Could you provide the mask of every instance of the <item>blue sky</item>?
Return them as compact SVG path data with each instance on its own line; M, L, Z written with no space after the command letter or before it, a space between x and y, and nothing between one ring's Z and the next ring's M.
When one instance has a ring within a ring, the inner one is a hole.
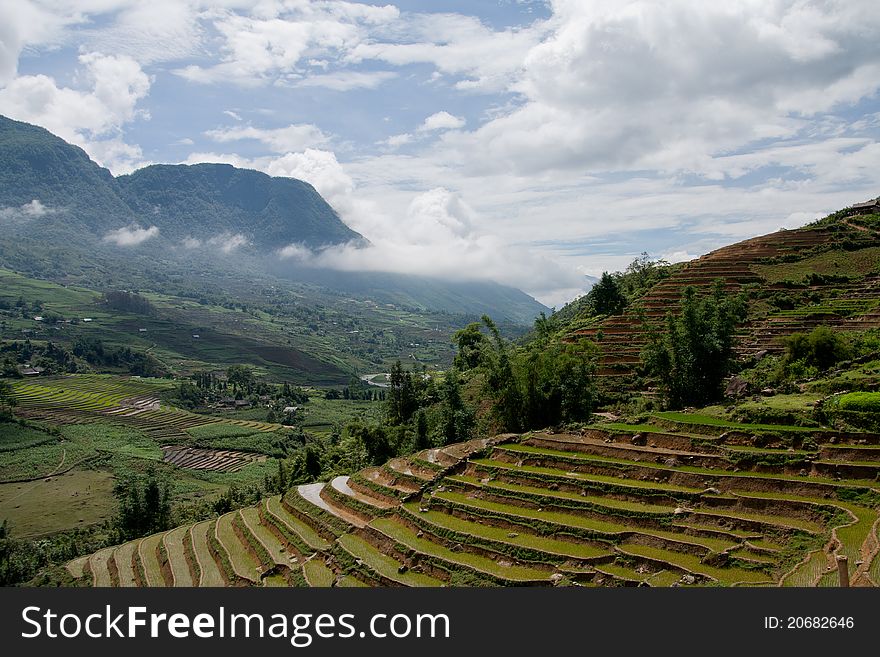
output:
M642 251L671 260L687 259L743 238L809 222L833 210L880 194L880 45L880 14L871 0L735 0L719 4L689 0L415 1L387 4L293 0L0 0L0 113L43 126L84 148L97 161L119 175L151 163L221 161L310 181L350 225L372 241L369 249L342 247L313 253L294 245L278 245L278 256L330 267L489 278L520 287L550 305L559 305L583 291L585 276L622 268Z

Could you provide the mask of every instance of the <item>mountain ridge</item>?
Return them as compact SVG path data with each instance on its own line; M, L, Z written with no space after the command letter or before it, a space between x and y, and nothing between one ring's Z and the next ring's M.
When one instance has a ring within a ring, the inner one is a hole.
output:
M378 297L381 302L473 316L486 314L526 326L548 308L517 288L477 279L468 283L385 272L345 272L297 269L269 256L292 243L314 249L348 243L364 247L370 242L348 226L310 183L225 164L154 164L117 178L89 158L85 151L43 128L0 116L0 215L6 239L0 239L0 265L48 279L103 287L116 280L131 287L143 286L151 276L144 272L189 269L206 274L272 277L315 284L344 293Z

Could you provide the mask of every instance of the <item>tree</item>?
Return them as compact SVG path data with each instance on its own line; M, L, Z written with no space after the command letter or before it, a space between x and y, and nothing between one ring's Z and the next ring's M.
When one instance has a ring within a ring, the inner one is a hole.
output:
M431 445L428 433L429 430L427 416L424 409L419 409L416 415L416 435L414 447L416 451L429 448Z
M626 304L626 299L621 290L616 277L604 271L599 282L594 285L587 295L593 309L594 314L601 315L615 315L621 313Z
M522 394L513 370L513 350L503 339L494 322L485 314L481 319L490 332L491 340L487 341L488 348L483 351L482 364L486 372L485 381L485 389L493 401L493 414L502 429L511 432L520 431L522 427Z
M387 418L390 425L395 426L407 424L421 405L420 394L424 387L424 376L404 370L398 359L392 367L389 376L389 386L387 390L387 400L386 404Z
M645 324L649 342L641 354L645 370L661 382L669 407L676 408L691 405L702 405L721 398L723 378L730 372L734 357L734 333L737 323L745 319L745 301L743 295L730 295L725 292L722 282L717 279L710 295L702 299L697 297L696 289L690 286L684 289L679 315L668 313L666 317L666 330L662 333Z
M349 428L349 435L361 443L366 453L369 462L375 465L381 465L391 458L397 455L397 451L385 427L376 425L351 424Z
M486 347L488 342L487 338L480 330L481 326L480 323L474 322L469 324L463 329L456 332L453 337L453 343L457 346L457 351L454 362L455 366L463 371L474 369L480 365L483 351Z
M500 429L513 432L587 420L592 412L594 389L592 374L593 353L588 344L566 345L553 338L546 323L539 318L536 323L535 339L528 347L518 350L504 342L491 320L486 316L484 320L492 335L491 348L486 350L484 360L486 392L493 401L493 413Z
M12 386L7 381L0 381L0 420L11 419L13 414L12 409L18 404L14 395Z
M117 501L117 514L114 520L114 528L118 542L130 540L169 529L171 520L170 489L168 482L160 481L154 471L150 471L144 476L135 476L124 479L116 484L114 491Z
M245 365L232 365L227 370L227 382L233 386L233 391L237 392L241 389L250 392L255 380L254 374L251 368Z
M453 443L463 441L468 439L474 424L474 415L466 406L462 398L460 386L460 372L454 367L447 371L443 383L442 390L441 425L443 444L447 445Z

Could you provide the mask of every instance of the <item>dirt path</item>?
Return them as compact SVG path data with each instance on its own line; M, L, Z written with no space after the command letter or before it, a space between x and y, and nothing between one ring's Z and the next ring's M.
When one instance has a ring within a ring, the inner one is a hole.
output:
M319 482L318 483L299 485L298 490L299 494L305 499L313 504L339 518L347 523L356 527L362 527L366 524L364 521L333 506L320 496L320 493L326 484Z

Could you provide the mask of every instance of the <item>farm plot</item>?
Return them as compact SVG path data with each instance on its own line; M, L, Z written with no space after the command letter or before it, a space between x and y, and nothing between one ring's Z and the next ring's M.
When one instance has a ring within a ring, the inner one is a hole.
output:
M370 523L370 527L398 543L419 554L447 565L447 567L462 567L480 574L484 574L503 582L529 584L549 581L549 572L517 564L504 560L495 561L484 556L464 551L458 552L445 547L426 538L420 537L416 531L394 518L378 518Z
M334 572L318 560L312 559L303 564L303 573L306 580L310 587L327 588L333 586L336 578Z
M118 586L123 587L135 587L139 585L133 564L134 558L139 546L140 540L135 540L124 544L116 548L113 553L113 559L117 573Z
M169 570L173 581L172 585L176 587L191 587L195 585L192 578L186 556L184 541L188 540L189 527L181 526L164 534L162 542L167 558Z
M426 575L401 568L402 564L376 548L361 537L354 534L345 534L338 539L339 546L352 557L364 563L366 567L390 581L404 586L431 587L442 585L442 581Z
M271 522L281 525L286 532L293 535L302 542L312 551L322 551L330 548L330 543L320 536L314 529L292 514L284 507L279 496L264 499L265 510Z
M237 535L234 524L240 513L236 511L222 516L217 520L215 528L215 537L221 550L221 560L225 561L224 566L228 568L230 578L238 578L252 582L260 582L261 565L258 560L253 554L250 547Z
M136 554L136 558L142 568L146 586L153 587L163 587L167 586L163 573L159 557L159 548L163 541L164 534L154 534L143 539L139 542Z
M266 456L245 452L197 448L173 445L162 446L163 461L177 467L201 470L234 473L253 463L266 461Z
M216 521L206 521L192 526L189 531L189 535L192 545L193 554L200 572L200 576L198 584L201 587L217 587L226 585L226 580L214 557L209 547L210 538L214 535Z

